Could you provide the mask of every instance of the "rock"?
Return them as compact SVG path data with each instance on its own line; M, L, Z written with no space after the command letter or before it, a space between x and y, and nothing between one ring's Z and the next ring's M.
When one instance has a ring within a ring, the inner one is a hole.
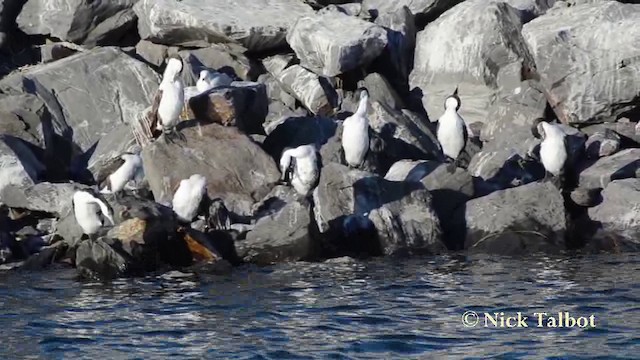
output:
M358 86L366 88L369 94L369 102L378 102L386 105L391 108L400 110L406 107L402 99L385 78L381 75L377 73L369 73L363 80L359 82ZM357 109L357 105L352 111L353 113Z
M136 54L146 62L151 65L160 68L163 64L168 55L169 47L161 44L156 44L152 42L144 40L140 40L136 45Z
M599 205L588 210L589 217L598 225L599 231L591 241L588 247L598 247L599 249L619 251L631 248L636 251L640 248L640 210L640 179L626 179L611 181L602 192L603 202Z
M290 95L276 79L269 73L266 73L259 76L257 81L261 83L265 84L267 91L267 95L270 101L269 105L270 111L275 113L280 111L280 108L284 109L290 110L296 107L296 98ZM274 109L276 110L272 109L272 104L276 104ZM282 105L281 107L278 105Z
M126 124L119 124L111 131L97 142L90 152L90 156L87 162L86 168L90 172L92 180L95 181L100 170L111 160L121 155L126 152L135 152L139 150L130 126Z
M385 14L396 12L406 6L412 13L428 19L434 19L447 10L463 0L402 0L396 1L374 0L363 0L363 11L373 12L379 17Z
M221 124L227 126L234 126L246 133L263 133L262 125L268 113L268 101L265 84L250 82L234 82L229 86L216 88L190 98L188 102L190 109L199 121Z
M417 35L414 65L409 81L411 88L420 88L423 94L422 102L430 118L435 121L442 113L444 100L457 86L462 105L459 112L467 123L486 120L489 107L494 97L512 93L521 84L523 70L534 68L534 62L520 33L522 23L516 11L504 2L487 2L483 0L473 0L462 2L446 12L436 20L428 24L426 28Z
M73 193L78 190L88 188L84 185L75 183L55 183L44 182L26 186L8 186L0 193L0 197L4 204L12 208L26 209L32 211L44 212L61 216L71 211Z
M512 137L514 133L522 133L531 134L531 127L535 119L545 117L545 112L547 104L547 100L543 92L539 83L533 80L527 80L522 83L520 87L516 88L513 93L504 95L492 103L488 111L488 116L484 126L479 134L482 141L487 142L493 140L498 137Z
M602 132L597 132L588 137L585 144L586 153L589 158L596 159L598 158L612 155L620 149L620 136L612 130L606 129Z
M181 180L197 173L203 175L207 180L207 189L209 196L213 198L220 197L231 211L240 214L247 213L244 209L263 197L280 178L280 174L272 158L248 137L232 127L226 127L217 124L197 125L181 130L188 142L182 146L167 144L157 141L144 148L142 152L144 171L156 201L163 203L170 202L173 196L174 190Z
M46 63L65 58L74 54L79 51L73 47L66 45L70 43L51 43L40 46L41 56L41 62Z
M0 88L2 92L18 95L27 93L36 94L44 101L53 117L53 126L57 134L71 141L85 152L117 125L123 123L127 124L134 120L139 113L149 106L159 83L159 76L143 63L133 59L116 48L106 47L77 54L55 62L34 67L22 72L15 73L0 80Z
M634 100L638 96L633 84L640 83L640 74L637 70L640 57L640 30L634 25L640 13L640 5L622 4L615 1L601 1L564 8L560 7L555 8L524 26L522 33L533 55L541 81L547 92L549 102L559 119L564 123L576 123L612 121L619 115L638 107ZM634 39L633 45L625 39Z
M290 94L300 101L302 105L315 115L331 115L338 106L338 96L334 88L326 78L318 76L312 72L298 65L292 65L279 73L276 77L277 80L283 87Z
M409 7L403 6L391 12L384 12L376 18L375 23L385 28L387 35L387 46L377 61L381 63L380 70L386 75L388 79L392 79L395 86L400 89L408 88L408 78L413 66L413 60L417 30L415 24L415 18Z
M318 14L322 14L330 12L338 12L346 15L355 17L360 14L362 9L362 4L353 2L355 3L348 3L337 5L332 4L325 7L319 10L318 9Z
M489 195L469 201L459 211L464 212L463 223L458 225L468 228L464 247L470 252L485 252L497 254L506 254L529 255L540 251L554 253L564 249L564 238L567 227L562 195L550 182L534 183L510 189L495 192Z
M87 240L83 242L78 246L75 256L76 261L75 265L80 276L87 279L96 279L104 281L108 281L126 274L130 265L128 259L122 254L118 252L107 243L100 238L95 240Z
M504 2L508 4L516 10L517 10L521 19L524 24L544 14L556 4L556 0L504 0Z
M198 80L200 71L206 69L211 69L225 73L233 78L238 78L244 81L256 81L261 71L259 64L248 58L245 53L248 49L236 44L231 43L227 44L212 44L205 48L179 51L179 53L185 60L186 64L184 72L193 74L193 85Z
M603 132L608 129L614 131L620 138L620 144L622 148L636 147L640 147L640 132L636 132L636 123L628 122L617 122L615 123L608 123L589 125L581 128L581 131L590 136L598 132Z
M318 186L313 194L315 207L314 212L319 231L325 235L332 251L339 253L353 249L366 250L375 254L394 254L406 252L425 252L438 253L444 246L440 241L440 228L437 217L431 208L431 198L427 190L420 184L388 181L363 171L351 170L340 164L332 163L323 167ZM375 236L361 239L367 243L353 244L355 236L351 240L354 231L359 232L373 226Z
M368 114L370 128L377 132L386 145L385 155L392 160L390 164L384 166L383 174L396 161L404 159L420 160L427 159L439 159L441 156L441 150L437 138L428 126L426 121L411 117L400 111L378 102L371 102Z
M271 134L278 126L282 124L289 119L294 118L305 118L308 116L308 112L302 108L297 108L294 110L292 110L288 107L282 103L278 101L271 101L269 105L269 112L263 125L264 130L267 135Z
M300 201L276 197L270 201L269 212L262 217L258 219L253 230L248 233L245 240L236 243L238 254L244 261L261 265L265 265L282 262L305 260L310 260L318 257L320 250L319 244L314 240L311 234L312 221L310 205L306 200ZM289 187L289 198L293 197L295 192ZM266 212L267 208L261 211Z
M601 158L592 165L581 171L579 175L580 186L588 188L606 188L611 181L615 180L638 177L640 174L640 149L625 149L611 156Z
M300 65L318 74L331 77L352 70L369 63L381 54L387 43L386 31L381 27L353 17L337 13L329 13L313 16L305 16L298 19L287 35L287 41L300 60ZM327 49L322 51L316 49Z
M263 149L279 162L282 153L286 147L290 147L294 148L302 145L315 144L319 147L327 143L329 139L336 138L340 134L337 122L330 118L317 116L315 117L300 116L287 118L281 123L276 125L269 133L263 144ZM325 159L323 158L323 164Z
M47 35L67 41L93 46L118 39L134 26L136 18L132 8L137 0L129 0L89 3L79 0L28 0L23 7L17 19L17 24L22 31L29 35Z
M23 140L7 135L0 135L0 193L1 195L8 186L28 186L36 183L44 176L45 167L35 156ZM3 196L0 196L0 202L4 202Z
M386 255L415 254L438 254L446 252L446 248L441 238L442 234L438 217L431 206L432 201L429 192L422 185L402 182L387 182L380 178L363 178L354 184L356 200L359 195L360 184L366 195L375 185L382 186L380 206L373 209L368 213L368 218L377 230L377 236L382 254Z
M448 229L454 224L452 220L455 210L473 197L475 192L473 179L469 173L463 169L457 167L452 173L447 164L434 161L415 161L401 160L393 165L386 174L385 179L391 181L397 181L420 182L431 194L433 198L432 202L433 208L439 219L442 227L446 234Z
M313 14L312 8L297 0L260 0L256 1L240 0L229 1L225 0L216 0L204 2L197 0L184 0L178 3L172 0L139 0L134 9L139 18L138 28L141 38L157 43L187 47L207 47L210 43L237 42L251 51L262 51L281 47L286 44L285 39L288 30L299 17ZM183 31L187 27L191 31Z
M21 94L19 95L8 95L0 98L0 110L4 115L0 124L0 133L11 135L22 139L42 148L53 148L52 139L53 131L49 131L48 126L51 121L50 114L47 109L44 102L35 95L29 94Z

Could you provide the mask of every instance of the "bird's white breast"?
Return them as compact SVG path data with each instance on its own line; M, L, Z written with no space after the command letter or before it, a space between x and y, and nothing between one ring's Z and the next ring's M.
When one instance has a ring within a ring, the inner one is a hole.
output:
M352 166L359 166L363 162L367 152L369 149L369 142L368 123L367 119L361 116L354 115L344 120L343 124L342 145L347 163Z
M163 127L171 128L177 124L184 105L184 87L179 79L172 82L165 82L162 88L163 92L158 109L158 113Z
M102 227L102 223L99 215L97 205L90 203L85 203L81 202L74 204L74 214L77 222L83 230L84 234L90 235L94 234Z
M540 156L542 164L548 172L556 176L560 174L567 159L567 154L564 142L562 138L547 138L541 143L540 150Z
M437 137L442 147L444 154L452 159L456 159L464 147L465 146L464 131L465 124L463 120L456 112L450 111L446 111L440 118L437 133Z

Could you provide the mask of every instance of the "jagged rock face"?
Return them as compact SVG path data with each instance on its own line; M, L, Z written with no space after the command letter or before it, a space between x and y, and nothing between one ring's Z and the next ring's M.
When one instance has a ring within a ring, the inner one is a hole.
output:
M137 0L116 0L92 2L81 0L28 0L17 18L18 27L28 35L48 35L66 41L83 44L87 46L94 46L101 43L117 40L135 27L136 16L132 9Z
M580 186L587 188L605 188L610 182L614 180L638 177L640 174L640 149L627 149L610 156L601 158L592 165L580 172L579 176Z
M522 33L534 57L541 80L548 94L549 101L559 119L565 123L579 123L605 121L614 121L618 115L637 107L637 89L640 79L640 30L636 25L640 12L640 5L625 4L615 1L599 1L568 7L557 7L524 26Z
M16 73L6 77L0 81L0 88L3 92L13 94L36 94L43 100L52 116L53 128L56 133L79 148L81 152L87 151L99 140L119 124L128 124L135 120L139 113L149 106L159 83L159 76L145 64L132 58L115 47L105 47L83 52L52 63L37 66L20 73Z
M471 0L458 4L431 23L417 35L414 64L410 79L410 88L420 88L423 94L422 102L431 119L437 119L442 113L445 98L454 92L457 85L462 104L460 113L467 123L484 122L492 99L501 92L510 93L520 85L523 68L534 68L534 63L520 32L522 24L517 12L507 4L502 2L488 2L481 0Z
M199 174L207 178L207 192L213 198L220 197L231 210L245 215L251 205L262 198L280 178L280 174L273 159L246 135L231 127L226 127L216 124L205 124L201 125L194 121L185 122L185 127L182 131L188 141L184 144L167 144L159 140L144 148L142 152L144 172L156 201L163 203L170 202L176 188L180 181L194 174Z
M237 42L253 52L279 48L286 45L285 36L298 17L313 14L312 8L297 0L214 0L205 2L197 0L185 0L178 2L171 0L139 0L134 9L139 18L138 28L141 38L162 44L195 47L207 47L210 43Z
M23 140L7 135L0 134L0 202L3 202L2 193L5 188L12 186L27 186L32 185L39 181L43 174L45 169L44 165L37 159L28 146Z
M565 248L564 239L567 227L565 210L561 193L550 182L544 183L535 183L495 192L489 195L469 201L459 209L460 214L456 215L457 224L466 228L467 232L465 239L464 248L471 252L482 252L504 254L530 254L536 252L546 252L555 253Z
M299 18L288 34L287 41L300 60L302 66L318 74L331 77L338 75L369 63L381 54L387 43L386 31L381 27L365 21L339 13L326 13L314 16L307 16Z
M598 225L598 230L593 238L587 246L600 250L620 251L628 249L636 250L640 249L640 205L640 179L633 179L615 180L608 184L602 193L603 201L602 203L588 210L589 218Z

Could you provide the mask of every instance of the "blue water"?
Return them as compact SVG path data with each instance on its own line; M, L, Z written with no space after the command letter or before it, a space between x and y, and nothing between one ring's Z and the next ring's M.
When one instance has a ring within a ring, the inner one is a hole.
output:
M480 358L500 355L504 358L606 357L640 358L640 255L599 255L574 258L556 257L532 257L525 259L478 257L442 257L432 258L356 260L337 259L324 263L297 263L266 268L244 267L225 277L199 276L175 272L155 277L121 280L108 285L76 281L73 269L28 274L0 273L0 358L144 359L229 358L247 359L326 358L343 359ZM537 321L529 320L530 328L496 328L489 326L464 327L461 314L470 311L508 314L568 311L579 316L594 315L596 328L536 328Z

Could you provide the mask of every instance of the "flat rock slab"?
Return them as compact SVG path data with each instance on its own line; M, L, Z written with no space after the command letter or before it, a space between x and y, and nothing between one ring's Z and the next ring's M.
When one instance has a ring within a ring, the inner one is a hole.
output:
M518 187L495 192L489 195L469 201L459 210L465 212L464 220L467 230L465 248L472 252L483 252L505 254L518 254L525 255L540 251L547 252L555 252L564 249L564 238L567 226L562 195L550 182L534 183Z
M575 123L613 121L618 115L637 107L636 99L640 82L640 28L636 25L640 14L640 5L625 4L615 1L595 1L589 3L566 7L557 7L525 25L522 33L534 57L541 80L549 96L548 100L560 120L565 123Z
M627 149L610 156L601 158L592 165L581 172L579 176L580 186L587 188L605 188L611 181L621 179L638 177L640 174L640 149Z
M74 192L78 190L88 188L85 185L73 183L52 183L45 182L25 187L13 186L6 188L0 193L0 199L8 206L14 208L19 208L50 213L60 216L67 214L72 209L72 200Z
M394 1L382 0L363 0L362 5L364 11L377 12L379 16L386 13L392 13L397 11L406 5L413 14L430 17L434 17L464 0L398 0Z
M487 117L487 111L494 97L501 92L510 93L521 84L521 70L525 67L532 68L534 63L520 32L522 24L517 12L506 3L481 0L469 0L458 4L430 23L417 35L414 66L409 79L410 88L420 88L423 94L422 102L431 120L436 120L443 112L444 99L458 87L462 105L460 113L467 123L484 122Z
M135 25L136 16L132 9L137 0L115 0L95 2L80 0L28 0L22 9L17 19L18 28L27 34L32 35L48 35L66 41L95 45L108 36L121 36Z
M12 136L0 134L0 202L4 201L2 193L6 187L13 186L27 186L35 184L44 173L45 168L43 164L37 159L28 146L23 140Z
M34 67L22 72L10 75L0 81L0 88L3 92L15 94L35 93L43 99L52 114L57 133L70 138L83 151L87 150L119 124L128 124L136 119L137 115L150 105L159 83L159 76L148 66L113 47L104 47L77 54L55 62Z
M333 87L326 78L321 77L306 69L299 65L292 65L279 73L276 78L281 85L292 95L302 103L302 105L315 115L331 115L337 106L338 96Z
M608 250L619 250L623 247L620 244L616 245L616 240L624 240L634 244L636 248L640 247L640 179L625 179L612 181L602 192L603 202L597 206L589 209L588 212L591 220L597 222L600 227L601 232L597 235L598 240L609 239L615 242Z
M156 201L166 203L171 202L175 190L180 181L194 174L203 175L207 180L207 190L210 198L221 197L230 210L239 213L240 209L233 205L243 204L242 209L248 208L270 191L272 186L279 180L280 174L273 159L246 135L235 128L212 124L203 125L193 124L181 131L187 139L187 144L166 144L159 139L143 149L142 154L144 171Z
M302 17L298 20L287 35L287 41L300 60L300 64L318 74L331 77L335 76L369 63L381 54L387 43L386 31L380 26L340 13L327 13L319 15Z
M312 15L313 11L311 7L298 0L211 0L207 1L193 0L185 0L178 2L171 0L139 0L134 9L140 20L138 27L141 38L158 43L188 47L206 47L211 43L237 42L252 51L260 51L277 48L286 45L285 37L289 29L299 17Z

